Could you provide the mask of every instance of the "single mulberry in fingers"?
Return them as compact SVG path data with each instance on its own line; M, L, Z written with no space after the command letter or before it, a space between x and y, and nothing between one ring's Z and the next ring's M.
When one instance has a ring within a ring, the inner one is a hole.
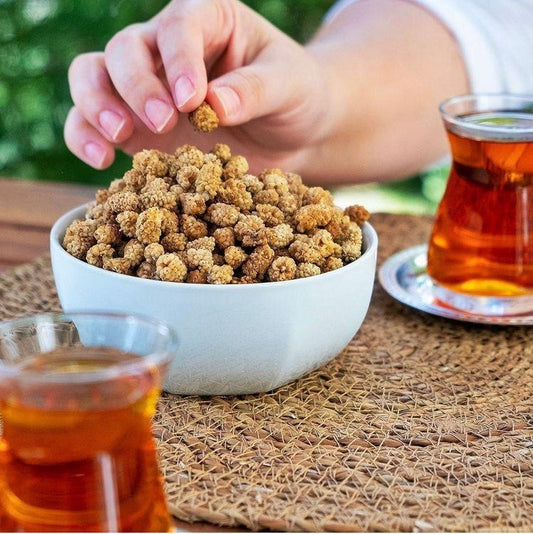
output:
M219 119L212 107L204 101L200 106L189 114L189 119L195 130L200 132L207 133L211 132L218 128L219 124Z

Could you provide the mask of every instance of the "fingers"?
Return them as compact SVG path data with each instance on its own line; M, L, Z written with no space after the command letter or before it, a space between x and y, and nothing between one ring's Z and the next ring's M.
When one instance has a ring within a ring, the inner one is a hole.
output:
M108 167L114 162L114 147L98 130L87 121L77 108L73 107L68 114L65 124L64 133L66 144L70 151L83 161L88 164L97 169L103 169Z
M157 44L164 66L168 83L179 111L190 112L200 105L205 98L207 87L206 64L209 69L227 48L234 31L238 3L231 0L181 0L170 5L152 21L157 34ZM252 43L247 43L248 49L252 48Z
M209 86L207 99L216 112L224 126L232 126L244 123L256 118L274 113L282 108L288 96L286 88L280 88L280 80L286 79L275 65L261 64L253 64L232 71L211 82Z
M285 104L284 100L298 82L290 80L294 74L287 65L285 46L291 48L297 45L247 7L232 0L182 0L171 5L156 18L157 43L163 62L170 88L174 88L174 97L179 110L187 112L197 107L205 97L205 64L209 67L212 76L223 75L208 84L207 100L215 109L223 125L232 126L272 113Z
M82 54L75 58L70 67L68 75L72 99L77 109L91 125L95 128L108 140L114 143L124 142L133 133L133 120L130 112L125 104L117 95L112 85L106 69L103 53Z
M156 74L157 69L153 57L156 45L155 40L155 34L149 30L148 26L136 25L127 28L116 34L109 42L105 50L105 64L112 82L118 93L139 118L155 133L168 133L176 124L178 116L171 96L163 83Z
M188 112L199 106L205 98L207 90L207 76L204 61L204 51L202 31L190 24L185 22L182 16L172 14L161 20L157 33L157 42L169 85L173 94L174 101L179 111Z
M69 80L75 106L69 115L65 128L65 137L70 150L95 168L106 168L114 159L114 146L136 145L143 138L138 127L140 120L153 134L170 134L178 120L178 112L191 112L206 98L220 117L223 125L237 125L287 107L288 96L296 84L289 83L294 74L286 63L292 63L285 56L282 34L244 5L233 0L181 0L171 3L158 15L148 22L127 27L112 38L103 53L86 54L76 58L69 71ZM212 75L224 74L208 85L206 64ZM273 52L272 41L278 42L277 50Z

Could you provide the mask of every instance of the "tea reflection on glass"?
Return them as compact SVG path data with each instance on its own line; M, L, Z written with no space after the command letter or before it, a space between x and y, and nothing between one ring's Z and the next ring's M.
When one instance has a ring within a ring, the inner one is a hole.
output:
M506 95L467 95L446 100L440 108L447 132L453 159L451 171L446 190L439 207L430 241L428 255L428 272L440 289L439 297L454 306L485 314L501 315L533 312L533 97Z
M93 314L46 315L0 324L0 405L3 421L3 434L0 440L0 531L32 532L151 531L170 531L171 525L167 510L151 432L151 421L160 392L163 375L170 356L173 334L162 324L128 316Z

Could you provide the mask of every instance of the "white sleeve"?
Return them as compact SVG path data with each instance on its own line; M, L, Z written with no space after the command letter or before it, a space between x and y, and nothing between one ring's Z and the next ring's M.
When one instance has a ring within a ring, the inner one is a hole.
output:
M477 93L488 92L492 93L505 92L521 94L533 93L533 0L406 0L423 7L439 18L454 36L460 47L469 76L471 91ZM342 0L334 5L327 16L328 21L334 18L347 6L359 0Z

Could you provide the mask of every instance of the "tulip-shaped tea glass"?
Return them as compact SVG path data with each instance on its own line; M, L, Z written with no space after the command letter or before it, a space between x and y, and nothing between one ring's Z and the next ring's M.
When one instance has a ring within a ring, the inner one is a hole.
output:
M167 510L151 432L151 421L161 389L163 375L175 346L174 333L162 323L130 315L96 314L41 315L0 324L0 406L4 425L0 443L0 531L26 532L169 531L171 526Z
M439 207L430 241L428 255L428 272L435 282L438 298L453 307L485 315L506 315L533 313L533 97L513 95L467 95L449 99L439 107L447 131L453 159L451 172L445 193Z

